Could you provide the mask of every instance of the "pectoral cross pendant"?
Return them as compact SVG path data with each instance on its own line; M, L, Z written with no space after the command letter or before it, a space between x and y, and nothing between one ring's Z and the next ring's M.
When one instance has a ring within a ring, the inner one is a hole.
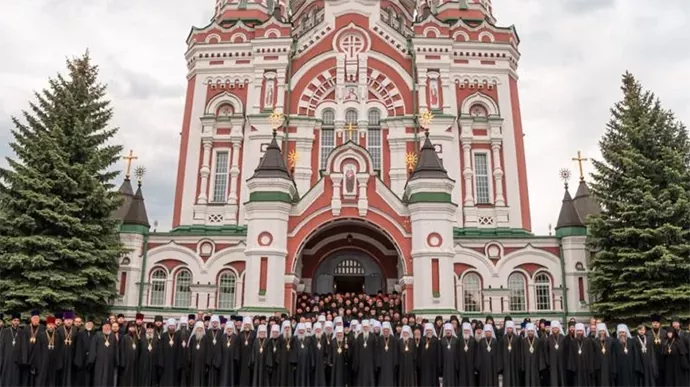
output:
M451 349L451 345L449 343L447 346L448 351L449 350Z
M534 348L532 347L530 347L530 353L533 353L534 352Z
M624 347L624 353L627 354L628 352L627 346L625 349Z
M580 349L578 349L578 355L581 355L582 354L582 350Z
M12 345L15 346L16 344L16 339L13 339L12 341Z
M259 353L263 353L263 347L260 347Z
M388 346L386 345L384 349L386 350L384 351L388 351Z
M245 340L244 345L247 346L248 346L248 342L249 341Z
M661 340L657 338L657 339L654 340L654 343L658 345L659 344L661 343Z
M216 345L217 343L217 341L214 337L212 344L213 342L213 345Z
M172 346L174 345L174 341L172 339L169 341L169 345Z
M301 349L304 349L305 348L303 343L302 345L301 343Z
M642 347L642 352L643 354L647 352L647 348L646 347Z
M152 351L152 346L149 344L147 348L149 352Z
M367 343L365 342L364 341L363 347L366 348L367 347Z
M196 347L197 350L200 350L200 344L197 344Z
M107 341L103 344L107 347L111 346L110 345L109 341Z
M49 343L48 348L49 350L53 350L54 349L54 345L50 344Z
M132 347L133 350L136 350L136 344L133 344Z
M466 344L464 347L464 351L467 352L468 351L468 347Z
M511 352L512 351L512 347L510 344L508 347L508 351Z
M559 349L559 345L557 344L556 343L554 347L557 351Z

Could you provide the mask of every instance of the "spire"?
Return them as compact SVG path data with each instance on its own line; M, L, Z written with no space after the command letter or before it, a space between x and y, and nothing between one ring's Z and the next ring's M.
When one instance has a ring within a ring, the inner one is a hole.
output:
M253 178L282 178L291 180L291 176L289 174L276 139L277 131L274 129L272 140L265 152L259 166L255 170Z
M569 192L567 183L565 186L565 191L559 216L555 230L556 228L558 236L558 229L569 227L584 227L584 225L580 218L576 209L572 198Z
M588 187L584 179L581 179L573 202L575 208L580 218L581 223L586 224L587 217L590 215L596 215L600 213L601 209L596 199L592 196Z
M122 220L122 224L131 225L137 225L144 226L148 229L150 226L144 202L141 186L141 182L139 182L137 191L131 199L131 202L128 209L126 214Z
M122 198L122 202L119 208L113 212L112 217L119 220L123 220L128 211L130 206L133 199L134 194L130 179L126 177L118 191Z
M428 129L425 134L425 141L420 152L420 157L415 169L409 180L424 179L448 179L447 171L444 169L436 151L429 138Z

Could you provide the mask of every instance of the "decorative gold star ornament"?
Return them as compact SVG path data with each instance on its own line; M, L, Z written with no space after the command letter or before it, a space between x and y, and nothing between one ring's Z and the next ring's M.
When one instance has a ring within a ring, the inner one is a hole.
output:
M562 181L567 185L571 177L571 172L570 170L566 168L563 168L559 170L559 176Z
M288 160L289 166L290 168L294 168L299 160L300 160L300 155L296 150L292 150L288 155Z
M428 129L428 128L432 122L434 117L431 111L426 111L424 112L418 116L418 120L421 127Z
M277 129L283 124L285 116L282 113L275 111L274 112L270 114L269 119L272 129Z
M134 170L134 174L137 179L140 184L146 172L146 168L143 166L136 166Z
M409 171L413 171L418 161L418 157L416 153L412 152L408 152L405 156L405 162L409 170Z

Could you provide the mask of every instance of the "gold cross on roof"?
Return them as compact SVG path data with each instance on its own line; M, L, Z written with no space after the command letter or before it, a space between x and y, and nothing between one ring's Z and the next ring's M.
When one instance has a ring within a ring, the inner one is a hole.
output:
M122 156L123 159L126 160L126 165L125 178L128 179L130 178L131 167L132 163L133 160L137 160L138 158L139 157L135 156L133 150L130 150L128 156Z
M580 176L580 180L582 181L584 180L583 163L584 162L588 161L588 158L583 158L580 151L577 152L577 157L572 158L572 161L577 161L578 163L579 170Z
M350 122L345 130L348 132L355 132L359 129L356 128L352 122Z

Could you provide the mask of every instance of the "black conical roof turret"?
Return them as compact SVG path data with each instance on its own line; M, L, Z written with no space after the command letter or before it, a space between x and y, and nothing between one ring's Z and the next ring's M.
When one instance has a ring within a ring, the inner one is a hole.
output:
M573 203L582 223L586 224L587 217L590 215L597 215L602 211L596 199L592 196L588 187L584 179L581 179L579 183L577 191L573 200Z
M559 216L556 227L556 230L566 227L584 227L584 223L580 219L572 198L568 190L568 187L566 183L565 191Z
M448 179L447 172L443 166L434 147L429 138L428 130L425 135L425 140L420 152L420 156L415 169L412 174L409 180L424 179Z
M280 178L291 179L290 175L283 159L280 147L279 147L276 139L277 135L275 129L273 132L273 137L271 142L267 148L259 165L255 170L253 178Z
M145 205L142 191L141 187L141 183L138 183L138 188L131 200L131 203L129 207L127 212L122 221L123 224L132 225L140 225L149 228L150 226Z

